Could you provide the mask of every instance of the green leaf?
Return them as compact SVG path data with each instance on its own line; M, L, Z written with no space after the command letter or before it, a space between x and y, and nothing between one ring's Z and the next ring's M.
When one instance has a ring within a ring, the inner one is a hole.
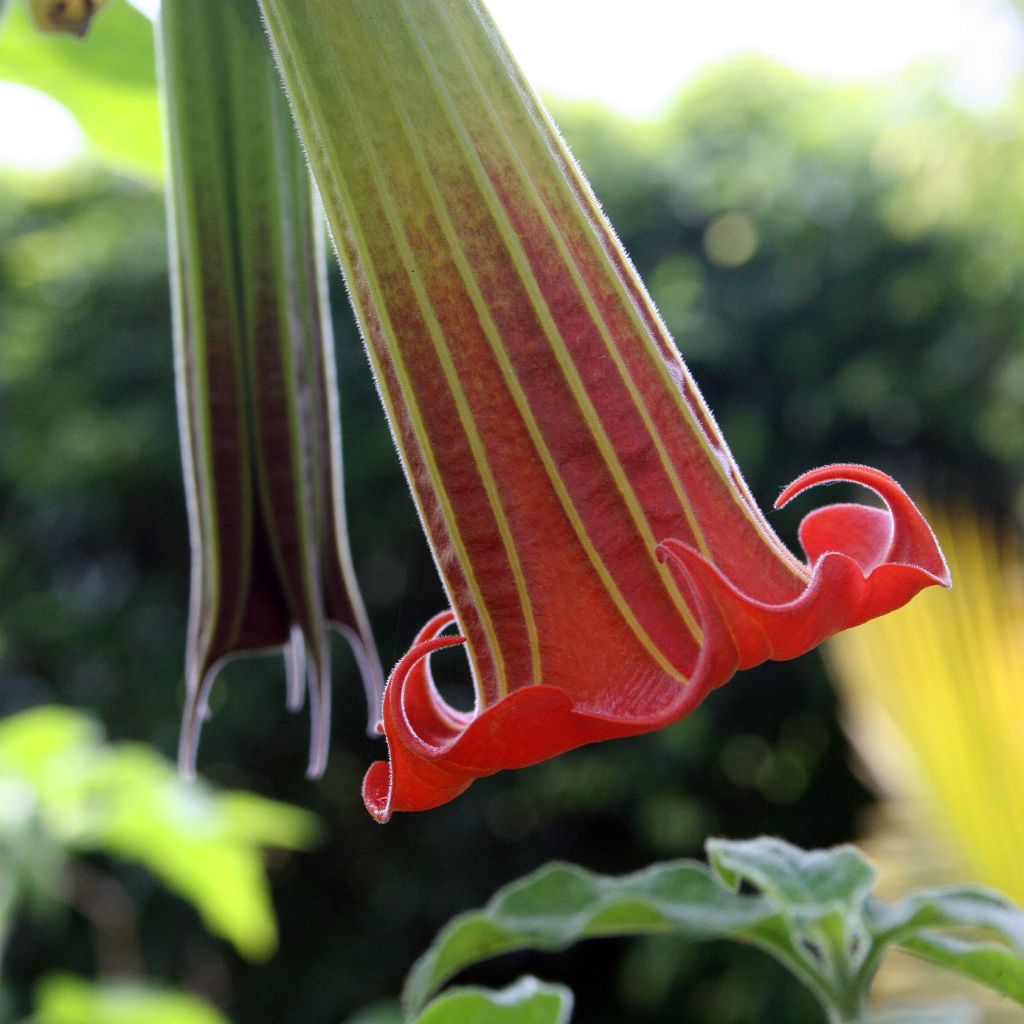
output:
M880 950L866 926L865 911L877 873L858 850L848 845L826 850L806 851L771 836L739 841L712 839L705 845L715 874L723 883L737 890L743 882L754 886L779 912L780 917L757 929L751 938L783 963L815 993L824 1006L848 1014L861 1011Z
M147 18L123 0L97 18L86 40L55 34L43 34L33 27L22 4L14 4L0 28L0 77L39 89L62 103L74 114L98 155L125 168L152 177L161 176L163 168L160 119L157 100L152 27Z
M0 724L0 765L16 768L37 783L42 781L54 757L77 751L98 741L101 732L96 723L83 714L72 709L56 706L42 706L5 718Z
M543 983L532 977L522 977L516 984L500 991L491 991L479 988L456 988L435 1000L415 1019L415 1024L567 1024L571 1013L573 1000L572 993L562 986Z
M860 1019L866 1011L868 990L884 951L893 943L975 979L1024 1003L1024 914L998 894L973 885L921 891L892 906L870 896L876 872L854 847L806 852L775 838L739 841L708 840L710 867L695 861L670 862L619 878L609 878L566 864L553 864L499 891L483 910L462 915L445 927L410 973L403 996L407 1013L414 1014L441 985L465 967L495 955L528 947L556 952L584 938L611 935L673 934L692 939L729 938L758 946L785 964L837 1019ZM988 941L970 941L959 936L966 929L983 930ZM934 928L956 929L956 939L931 933ZM755 895L740 891L744 882L759 890Z
M898 904L889 905L873 901L868 904L870 925L878 943L895 943L907 951L970 977L1024 1005L1024 912L998 893L984 887L969 885L922 890L912 893ZM982 936L937 934L935 928L980 932Z
M408 1012L415 1013L442 984L465 967L498 954L528 947L556 952L584 938L609 935L678 934L693 938L714 938L743 935L775 915L771 907L761 897L736 894L721 887L705 865L691 860L660 864L621 878L608 878L565 863L550 865L499 891L482 911L465 914L452 921L415 965L405 986L404 1001Z
M737 889L743 880L753 885L780 907L820 909L839 905L858 907L863 904L876 880L877 873L860 852L852 846L843 846L828 850L806 851L772 837L761 837L756 839L739 841L712 839L706 844L709 858L716 873L726 885Z
M899 942L901 948L921 958L955 971L983 984L1024 1006L1024 956L1021 952L993 942L968 939L928 932L923 932Z
M963 885L920 890L912 893L898 904L888 905L872 901L869 905L872 930L888 941L898 941L904 935L921 928L947 927L987 929L1024 953L1024 913L1004 896L983 886Z
M87 842L101 825L100 808L88 798L94 774L104 755L101 729L89 717L70 708L43 706L13 715L0 722L0 779L11 794L5 802L9 817L17 807L26 827L30 820L40 822L56 841L66 846ZM7 823L13 832L15 823L8 817ZM11 798L14 792L21 794L17 800Z
M36 993L37 1009L31 1024L228 1024L228 1020L208 1004L194 996L139 983L111 983L97 984L69 975L49 975L39 986Z

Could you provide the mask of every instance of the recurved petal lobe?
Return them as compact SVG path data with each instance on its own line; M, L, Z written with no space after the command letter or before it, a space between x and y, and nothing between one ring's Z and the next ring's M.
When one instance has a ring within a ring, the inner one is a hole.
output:
M619 682L636 695L632 713L625 713L618 698L610 711L593 702L583 705L558 686L543 684L521 688L475 714L450 709L433 684L429 662L432 652L465 642L463 637L441 635L456 619L449 611L430 621L393 671L386 690L382 728L389 741L390 762L378 761L368 770L363 789L366 806L378 821L386 821L394 811L427 809L441 805L463 792L473 780L503 769L524 767L587 743L649 731L679 719L691 712L709 691L727 681L737 669L799 656L836 632L898 608L927 585L950 586L949 572L931 529L907 494L887 475L865 466L835 465L808 472L782 491L777 508L812 486L841 481L863 484L884 499L887 509L837 503L809 513L801 524L800 539L808 560L809 580L802 594L790 602L773 605L746 595L742 581L732 581L691 546L670 538L660 543L659 552L676 572L704 633L697 663L685 687L665 688L655 665L631 677Z

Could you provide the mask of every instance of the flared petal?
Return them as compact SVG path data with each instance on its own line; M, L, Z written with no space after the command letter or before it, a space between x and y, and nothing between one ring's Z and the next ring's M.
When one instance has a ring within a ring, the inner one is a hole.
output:
M859 465L838 465L819 468L800 477L784 490L775 506L779 508L810 487L843 481L861 484L877 493L888 506L885 510L850 504L832 504L807 515L798 532L811 572L810 583L798 598L776 605L753 598L743 590L742 581L732 581L691 546L669 538L659 547L674 568L713 600L735 647L737 668L751 667L767 660L785 660L801 655L837 632L899 608L923 588L932 585L950 586L949 572L935 536L912 501L894 480L877 470Z
M689 714L709 691L732 676L737 667L723 618L687 581L685 586L704 626L704 642L688 683L683 686L653 663L638 667L631 688L638 698L624 714L618 689L598 686L596 699L581 700L565 689L542 683L516 689L492 706L468 714L452 709L438 692L430 671L430 655L439 650L466 642L462 636L439 635L456 620L450 611L431 619L392 672L385 691L382 729L388 740L390 760L374 762L364 778L363 797L368 810L379 822L386 822L394 811L424 810L444 804L464 791L474 780L502 770L526 767L589 743L635 735L663 727Z
M386 690L383 727L389 743L390 761L372 764L363 784L364 803L377 820L386 821L393 811L423 810L439 806L463 792L473 780L504 769L524 767L588 743L650 731L680 719L694 709L709 691L727 681L737 669L799 656L839 631L901 606L922 588L935 584L949 586L949 573L934 535L912 501L892 478L867 466L836 465L809 472L787 487L776 504L778 508L811 486L842 481L863 484L880 495L888 509L838 503L812 512L801 523L800 536L812 572L805 591L793 601L774 605L749 597L692 547L669 538L658 549L673 567L697 612L703 635L700 657L685 688L677 688L675 698L628 716L580 707L566 690L543 684L516 690L478 714L458 712L448 706L436 689L430 672L429 657L440 649L464 643L464 637L440 635L456 618L450 611L431 619L393 671Z

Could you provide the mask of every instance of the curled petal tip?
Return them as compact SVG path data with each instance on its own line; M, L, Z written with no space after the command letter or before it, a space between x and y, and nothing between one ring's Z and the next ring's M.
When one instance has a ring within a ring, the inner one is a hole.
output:
M391 672L385 689L383 716L377 730L387 736L391 761L375 761L365 775L362 792L367 811L381 824L389 821L393 809L426 809L444 803L466 788L471 780L454 780L450 773L431 762L456 740L473 718L450 707L436 690L429 669L429 655L438 650L463 644L465 637L439 635L456 620L451 610L435 616L421 629L409 651L402 657Z
M376 761L370 766L364 778L362 789L362 794L365 806L371 815L378 823L385 824L391 819L392 774L389 762L383 761Z
M859 464L842 463L823 466L803 473L784 488L776 500L773 507L779 510L800 494L814 486L843 482L857 483L875 491L884 497L898 493L908 500L905 493L898 483L886 474L872 467Z
M775 503L775 508L780 508L811 487L837 482L856 483L873 491L884 501L888 511L852 504L837 504L818 509L804 518L800 528L800 540L812 567L829 551L850 554L868 577L875 569L886 565L911 567L928 577L920 586L935 584L948 588L952 582L945 558L931 528L915 504L900 485L888 475L874 468L856 464L835 464L812 470L800 476L784 489Z
M791 600L773 603L752 597L693 547L677 540L666 540L658 550L695 590L711 597L728 628L740 668L750 667L766 660L783 660L799 656L835 633L901 607L924 587L951 584L944 556L924 517L899 485L886 474L862 465L827 466L804 474L782 492L776 507L780 507L809 487L841 480L861 484L876 492L889 507L882 509L854 504L837 504L818 509L803 518L799 537L807 555L810 577L802 593Z

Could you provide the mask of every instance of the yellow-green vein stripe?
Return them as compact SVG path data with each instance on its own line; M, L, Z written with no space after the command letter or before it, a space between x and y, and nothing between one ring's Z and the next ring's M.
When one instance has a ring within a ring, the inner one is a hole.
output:
M484 485L510 566L523 613L531 655L532 683L541 683L541 663L538 630L526 579L501 496L483 443L475 423L465 391L457 374L444 333L431 309L428 320L431 338L454 396L463 428L470 443L476 465ZM394 95L394 90L390 83L385 83L430 200L449 246L449 252L479 316L486 316L486 305L476 283L457 232L445 206L435 178L416 135L411 129L406 112ZM413 285L422 309L429 302L419 277L412 276ZM508 693L504 675L500 681L502 695Z
M683 377L692 387L692 397L703 412L705 422L711 425L721 450L729 453L729 463L736 471L734 475L723 467L717 453L706 438L703 426L685 398L679 383L669 371L664 359L657 358L652 361L672 401L692 425L698 440L713 468L730 492L735 488L744 500L734 501L744 518L756 528L760 525L767 541L787 568L801 579L808 580L810 572L777 537L738 469L712 413L684 363L661 316L612 227L607 221L593 192L543 107L537 109L538 115L543 116L566 172L573 175L580 189L579 196L570 191L571 197L584 199L591 211L591 230L600 233L604 243L614 249L622 273L628 275L633 282L637 301L641 302ZM640 329L647 333L650 329L627 293L629 315Z
M741 487L748 501L735 502L746 519L767 533L771 545L779 553L785 564L801 578L808 578L807 570L777 538L745 484L733 479L725 470L706 439L702 428L663 359L653 360L656 371L663 381L672 400L695 428L695 433L713 468L730 490ZM607 222L588 184L578 169L575 161L566 149L558 131L543 108L538 103L532 111L543 118L559 157L565 174L572 174L594 217L600 223ZM615 246L621 261L623 272L629 273L653 320L664 332L666 339L670 337L613 230L605 231L606 240ZM627 310L636 327L646 334L648 330L630 296L624 293ZM480 83L473 61L467 59L460 32L452 32L456 45L463 49L464 63L470 76ZM559 175L558 187L566 193L570 202L576 203L579 198L569 187L563 175ZM713 417L697 390L696 395L709 422L714 423ZM684 376L689 377L674 345L669 345ZM708 552L699 527L695 533L702 551ZM485 90L480 88L481 95L493 111ZM729 449L719 434L722 449ZM622 292L621 281L615 280L616 287ZM514 159L519 163L518 155L513 152ZM576 270L569 259L570 269Z
M411 489L419 495L415 479L409 469L412 464L395 424L401 420L392 395L388 391L382 365L377 355L369 328L374 319L361 300L357 284L359 277L352 260L348 258L346 246L356 229L356 213L335 178L340 176L330 161L328 147L317 126L327 120L313 116L313 110L323 114L322 109L307 89L299 73L292 40L285 19L277 12L276 0L260 0L261 8L270 31L269 38L291 99L292 106L301 127L307 157L311 164L321 166L324 172L318 186L322 194L326 186L330 189L330 202L324 201L323 206L329 222L332 246L345 272L343 278L348 299L357 313L356 321L386 413L386 421L406 472ZM339 220L331 214L336 210L348 210L348 220ZM340 75L334 75L341 92L346 82Z
M479 188L531 300L531 304L574 395L592 436L639 532L647 544L646 553L660 576L667 581L667 587L679 612L696 641L700 641L702 633L691 610L679 592L667 568L658 561L655 554L657 542L644 513L585 389L520 243L504 216L504 210L471 142L466 137L464 128L454 119L450 119L453 130L459 139ZM406 17L407 25L433 81L443 108L453 106L446 87L413 23ZM676 678L682 675L671 666L629 609L627 619L635 624L644 645L653 653L656 649L659 662ZM611 577L588 537L585 546L592 551L603 582ZM547 448L531 414L527 414L537 450ZM610 590L617 606L623 611L628 604L615 584ZM565 490L555 466L554 473L560 493L571 506L573 501ZM573 506L572 519L580 524L582 542L586 530ZM514 377L514 371L509 364L509 373ZM548 454L546 462L554 463Z
M524 578L495 481L464 390L458 378L450 352L444 342L444 335L422 283L422 275L416 273L417 262L386 189L380 163L366 139L362 124L358 123L357 128L378 189L395 245L447 382L451 387L460 423L469 443L476 468L482 481L515 577L521 603L528 602ZM440 483L438 490L460 559L493 651L498 677L498 691L501 696L508 694L508 680L503 651L470 561L469 555L454 520L454 508ZM440 481L439 467L424 430L420 442L436 481ZM403 382L407 393L413 393L410 379L401 355L395 352L396 371ZM528 603L523 609L535 638L536 629ZM350 105L355 120L360 114ZM417 410L417 424L422 423Z
M356 213L347 200L346 194L335 179L337 172L329 158L329 149L317 126L327 121L313 117L314 110L323 116L323 111L298 73L293 42L284 19L278 13L274 0L261 0L261 9L269 29L268 36L300 126L307 159L311 165L319 166L323 172L317 184L329 222L332 247L344 271L343 279L349 301L356 313L356 322L386 414L386 420L410 489L417 497L418 509L425 508L426 502L412 470L413 463L397 426L402 419L387 385L387 378L375 348L373 335L375 318L365 305L360 294L360 276L348 252L357 223ZM470 652L469 664L475 690L479 694L481 690L472 653L475 648L472 638L467 635L466 644ZM432 548L442 583L451 606L455 607L448 581ZM383 312L377 322L377 329L386 334ZM348 210L348 220L337 218L337 210ZM380 292L367 277L367 286L376 293ZM336 493L341 496L340 482L335 480ZM344 80L335 74L339 85L344 88ZM346 552L346 564L351 565ZM327 300L322 296L325 309Z
M452 543L457 552L466 581L474 597L474 604L491 647L499 682L499 693L508 693L504 658L490 614L475 576L465 543L460 534L453 506L444 484L399 346L395 345L390 350L419 443L447 523ZM340 89L340 99L348 105L364 156L368 163L391 233L413 289L420 310L434 339L438 328L433 312L416 275L410 271L410 263L415 263L392 202L358 108L350 102L349 90ZM368 262L363 266L368 282L373 290L382 326L386 334L395 337L377 277ZM354 233L362 234L353 218L351 228ZM464 407L459 407L460 419L467 414ZM445 368L450 380L451 371L450 365ZM364 244L363 252L370 248Z
M485 322L485 331L508 385L563 508L602 583L622 615L642 644L667 674L681 681L687 678L668 661L638 620L587 534L586 528L568 493L523 392L479 289L474 283L471 289L472 298ZM462 126L453 120L452 127L469 159L473 175L514 261L538 317L567 377L576 370L567 371L564 360L572 361L566 352L558 356L562 340L543 299L538 293L538 286L514 234L503 220L503 209L471 145L467 144ZM414 25L407 19L407 25L432 78L443 106L448 98L445 86L437 81L436 71ZM650 554L652 558L656 544L641 513L642 526L631 503L634 520L641 532L650 537ZM590 430L603 452L611 447L599 423ZM596 415L588 401L587 408L581 408L590 426ZM621 466L617 473L607 455L604 459L617 483L621 476ZM692 614L684 601L680 612L691 622ZM629 501L620 484L620 493ZM583 387L576 387L574 393L581 391Z
M344 271L343 278L348 298L357 315L356 322L386 414L385 418L411 490L418 496L418 504L421 509L426 504L411 470L412 462L396 426L402 419L387 385L387 379L374 345L372 326L375 318L362 301L358 284L360 276L348 252L352 235L356 233L357 215L336 179L341 176L329 157L329 148L318 126L327 121L321 108L299 74L293 41L285 19L278 12L275 0L261 0L261 8L269 30L269 38L301 129L307 157L312 165L320 166L323 172L318 185L329 222L332 246ZM439 572L450 604L454 606L444 573ZM343 91L346 83L343 77L336 74L337 92ZM339 220L335 214L336 210L348 210L348 218ZM382 315L378 326L386 334ZM329 203L322 193L329 190ZM468 637L466 645L473 647ZM377 293L368 279L367 284ZM321 114L319 121L314 112Z
M532 200L534 209L540 214L557 246L565 268L576 286L577 293L582 297L588 313L641 417L700 551L710 559L711 553L693 506L652 418L648 405L635 385L612 333L601 315L591 288L576 265L563 235L525 167L519 152L504 133L498 132L506 146L506 152L519 173L519 178ZM472 62L466 59L466 54L457 33L453 33L454 44L462 51L464 69L477 85L479 95L496 126L501 125L490 97L482 85ZM612 281L625 311L641 335L648 334L648 328L637 316L634 303L625 291L617 274L612 274ZM660 566L666 585L683 602L691 630L699 629L677 587L674 577L666 566ZM570 191L570 203L575 204L578 200ZM557 138L559 133L555 130L551 133ZM558 187L565 188L561 180Z

